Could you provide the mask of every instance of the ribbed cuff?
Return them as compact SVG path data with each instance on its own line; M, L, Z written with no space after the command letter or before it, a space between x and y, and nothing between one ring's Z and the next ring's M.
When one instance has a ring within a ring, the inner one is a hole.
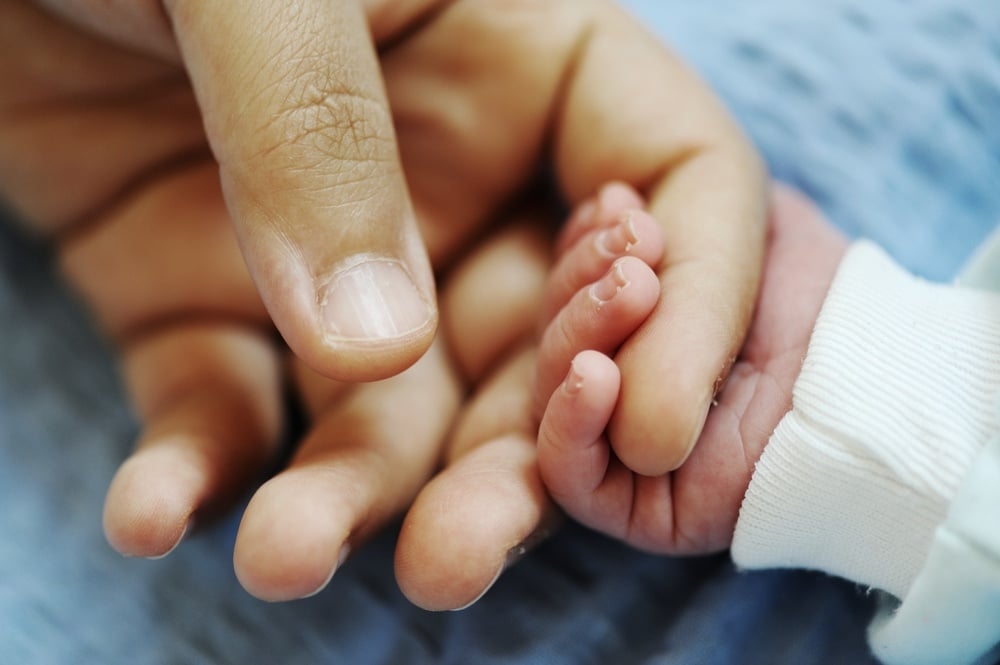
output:
M995 293L931 284L907 274L873 244L859 241L846 254L817 321L803 367L793 391L793 409L780 423L757 465L738 520L732 548L733 561L746 568L789 567L818 569L903 596L922 566L935 530L980 448L997 428L996 414L1000 389L1000 298Z

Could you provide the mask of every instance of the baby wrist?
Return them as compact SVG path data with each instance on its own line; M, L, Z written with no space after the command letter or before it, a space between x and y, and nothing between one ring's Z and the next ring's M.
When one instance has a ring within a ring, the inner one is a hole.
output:
M903 596L922 566L934 532L980 448L996 430L997 397L1000 392L1000 297L992 293L931 284L907 274L873 244L859 241L846 254L817 321L803 367L793 391L793 407L777 427L757 465L741 510L731 551L736 564L747 568L793 567L818 569Z

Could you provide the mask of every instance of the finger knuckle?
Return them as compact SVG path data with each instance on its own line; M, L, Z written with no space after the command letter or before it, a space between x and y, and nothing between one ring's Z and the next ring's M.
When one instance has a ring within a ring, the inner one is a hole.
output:
M272 160L284 169L291 164L298 183L305 174L322 174L325 186L336 186L371 180L385 172L385 167L395 160L395 142L392 127L392 119L385 102L378 94L343 81L343 73L318 66L308 68L296 77L285 81L272 92L278 98L261 131L257 133L260 141L252 162Z
M274 119L275 124L282 130L277 135L281 143L310 147L325 155L335 155L347 158L353 157L360 161L378 156L381 144L390 139L384 130L384 125L388 119L380 100L371 97L358 90L328 82L323 85L310 85L300 96L281 108Z

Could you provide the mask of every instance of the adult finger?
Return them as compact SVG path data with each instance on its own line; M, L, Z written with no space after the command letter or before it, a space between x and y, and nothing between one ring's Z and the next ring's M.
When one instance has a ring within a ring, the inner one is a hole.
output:
M544 221L531 211L514 213L513 222L502 227L476 251L470 252L448 277L443 299L443 329L447 331L450 350L467 375L478 387L473 397L466 402L451 431L445 454L445 467L419 494L403 524L396 551L396 576L403 593L416 604L433 610L462 608L478 599L508 566L544 535L554 520L554 510L538 475L535 450L536 423L531 404L534 354L523 345L534 335L549 262Z
M538 475L534 421L530 415L530 390L534 354L528 349L510 358L484 383L466 410L452 437L444 469L422 489L406 517L398 539L395 567L397 580L403 593L415 604L429 610L459 609L475 602L491 587L503 571L547 534L555 520L554 508Z
M556 116L553 146L558 175L571 200L580 200L606 182L618 180L635 186L649 202L649 210L662 226L667 243L666 256L659 269L663 297L639 333L615 357L623 373L622 396L611 425L611 437L624 463L637 472L657 477L684 461L699 433L716 388L736 354L747 329L760 276L767 205L767 174L751 146L711 92L652 36L612 3L601 3L574 65Z
M173 548L191 521L222 508L251 483L270 458L280 427L280 373L266 315L242 262L211 166L196 166L164 177L132 194L99 222L65 238L60 248L62 267L94 309L99 320L122 346L126 382L144 428L136 453L124 463L110 487L105 506L105 529L112 546L126 554L158 557Z
M234 563L238 578L249 592L266 600L285 600L311 595L323 589L345 557L410 502L438 463L443 442L460 401L461 389L440 345L436 345L409 370L389 379L346 389L342 383L313 379L308 380L306 402L319 409L315 423L287 469L263 485L255 494L245 512L236 541Z
M280 370L276 351L265 335L243 325L205 322L164 327L130 342L123 356L128 388L145 428L134 454L121 465L107 493L104 515L105 536L116 550L126 555L157 557L171 552L194 522L223 511L257 476L274 455L281 424Z
M393 125L365 16L358 0L306 0L302 2L163 0L202 111L209 143L220 166L223 186L245 258L267 308L289 345L309 366L328 376L343 380L370 380L392 375L409 365L429 347L437 321L432 273L418 233L399 164Z
M232 230L213 167L206 163L168 174L125 199L97 223L86 226L63 239L60 248L61 267L94 310L104 328L120 342L163 324L187 320L212 320L244 323L262 329L270 329L266 313L248 275Z
M504 355L514 349L529 336L536 335L536 322L547 275L550 239L546 230L546 220L537 209L518 213L516 218L468 253L447 277L441 299L444 314L441 327L453 358L469 382L476 383L492 369Z

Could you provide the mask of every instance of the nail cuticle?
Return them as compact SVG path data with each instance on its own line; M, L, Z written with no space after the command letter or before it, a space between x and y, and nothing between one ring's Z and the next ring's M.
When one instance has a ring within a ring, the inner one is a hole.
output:
M621 260L614 263L609 271L597 282L592 285L590 289L590 295L598 307L602 306L607 303L629 286L630 282L625 273Z
M578 394L582 390L583 384L583 378L576 368L575 359L570 365L569 371L563 385L565 392L570 395Z
M600 232L595 239L595 245L599 254L607 258L616 258L630 253L639 240L631 212L624 215L615 225Z

